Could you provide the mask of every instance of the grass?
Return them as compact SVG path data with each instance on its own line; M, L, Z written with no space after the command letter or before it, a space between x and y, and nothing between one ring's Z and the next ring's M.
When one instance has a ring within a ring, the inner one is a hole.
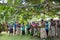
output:
M33 37L25 35L21 36L23 35L14 36L10 36L7 34L0 34L0 40L39 40L39 38L35 37Z
M6 32L5 34L0 34L0 40L41 40L39 38L30 36L28 35L24 35L12 36L13 35L9 36ZM47 40L56 40L54 39L56 38L52 39L48 37L49 38L44 39Z

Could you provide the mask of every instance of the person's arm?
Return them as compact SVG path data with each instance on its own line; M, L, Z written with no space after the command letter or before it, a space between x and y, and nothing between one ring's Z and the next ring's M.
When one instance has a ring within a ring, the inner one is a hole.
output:
M49 22L49 28L51 31L51 22Z

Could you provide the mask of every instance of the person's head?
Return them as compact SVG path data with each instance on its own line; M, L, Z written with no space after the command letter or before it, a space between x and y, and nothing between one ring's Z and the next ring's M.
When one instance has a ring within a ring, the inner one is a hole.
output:
M49 20L52 21L53 21L53 19Z
M43 22L45 20L42 19L41 21Z

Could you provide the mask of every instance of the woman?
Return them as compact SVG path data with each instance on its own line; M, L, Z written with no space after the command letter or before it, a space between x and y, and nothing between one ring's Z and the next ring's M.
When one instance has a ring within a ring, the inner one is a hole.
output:
M42 39L47 37L45 29L45 23L43 19L41 22L41 26L40 33L41 31L40 36Z
M60 21L58 21L57 30L58 37L60 37Z
M54 37L55 35L55 22L53 20L52 18L50 22L51 22L49 33L50 32L49 36L50 36Z
M36 33L36 23L34 22L32 22L32 31L34 37Z
M30 24L31 28L30 27L31 32L31 36L33 36L34 32L33 26L34 25Z
M21 29L20 31L21 25L22 24L18 23L16 29L16 34L19 35L20 35Z

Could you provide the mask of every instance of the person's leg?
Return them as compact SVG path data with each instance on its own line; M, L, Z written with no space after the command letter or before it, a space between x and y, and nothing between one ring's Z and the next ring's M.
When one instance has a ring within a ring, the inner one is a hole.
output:
M21 34L22 32L20 27L20 29L20 36Z
M33 27L31 27L30 31L31 29L31 34L29 35L33 36L34 30L33 32Z
M48 37L48 30L46 30L46 33Z
M18 26L15 30L16 34L17 36L18 34Z
M23 32L22 30L22 34L23 36Z
M30 31L28 27L27 32L27 34L30 34Z
M9 30L9 37L10 35L10 28Z
M25 29L23 32L24 36L25 34Z
M27 35L28 33L28 27L27 29Z
M33 36L34 32L32 27L31 32L31 36Z
M15 35L15 30L17 29L13 28L13 35Z
M30 30L28 30L28 34L30 34Z
M13 32L13 28L11 28L11 32L10 32L12 36Z
M25 31L22 31L22 35L26 34L25 33Z
M22 30L22 36L24 33L23 32L25 31Z
M20 28L18 28L18 35L20 35Z

